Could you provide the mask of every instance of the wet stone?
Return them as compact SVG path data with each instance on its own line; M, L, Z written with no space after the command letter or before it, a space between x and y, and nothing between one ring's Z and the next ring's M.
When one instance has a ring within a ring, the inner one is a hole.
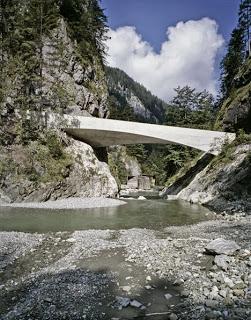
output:
M120 309L128 307L130 303L130 299L126 297L123 297L117 296L115 302L113 306L116 308L119 308Z
M131 300L130 302L130 306L137 308L140 308L144 305L142 303L136 300Z

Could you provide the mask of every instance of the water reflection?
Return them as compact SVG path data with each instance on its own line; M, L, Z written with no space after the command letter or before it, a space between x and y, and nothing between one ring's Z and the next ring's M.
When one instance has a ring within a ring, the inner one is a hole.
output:
M0 208L0 231L7 231L39 232L60 231L67 231L93 229L118 229L141 228L161 229L169 225L182 225L195 223L207 219L210 211L201 206L182 201L149 200L145 201L128 200L126 205L117 207L70 210L26 209L28 208Z

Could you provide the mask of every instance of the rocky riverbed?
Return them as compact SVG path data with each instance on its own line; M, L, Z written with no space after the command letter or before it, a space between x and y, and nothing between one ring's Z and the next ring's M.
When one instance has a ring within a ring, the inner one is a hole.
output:
M231 217L216 216L216 219L189 226L171 226L158 231L146 229L112 230L93 230L69 232L59 232L44 234L34 234L11 232L0 232L0 319L163 319L251 319L251 216L236 215Z
M74 197L74 198L70 197L65 199L51 200L44 202L24 202L16 203L0 202L1 207L24 208L47 209L58 210L63 209L61 210L76 209L93 208L110 207L119 206L125 204L123 201L111 198L100 197L92 198Z

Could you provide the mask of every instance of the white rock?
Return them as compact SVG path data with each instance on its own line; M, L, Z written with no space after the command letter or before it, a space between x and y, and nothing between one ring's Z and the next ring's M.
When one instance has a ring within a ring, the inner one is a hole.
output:
M143 196L139 196L138 199L139 200L145 200L147 199Z
M240 249L240 247L233 241L227 240L220 238L219 238L210 242L206 247L206 251L213 254L222 255L233 255L236 251Z
M130 306L137 308L141 308L143 305L143 304L136 300L131 300L130 302Z
M151 281L152 280L150 276L147 276L146 279L146 281Z
M172 298L173 296L170 294L168 293L164 295L165 299L168 300Z

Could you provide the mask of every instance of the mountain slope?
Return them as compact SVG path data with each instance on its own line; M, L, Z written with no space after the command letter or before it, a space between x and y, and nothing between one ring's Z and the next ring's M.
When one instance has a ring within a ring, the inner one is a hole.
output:
M110 106L110 117L118 119L124 116L125 120L136 120L144 122L155 123L162 123L164 119L164 115L166 107L167 106L165 102L153 95L143 86L135 81L131 78L123 71L117 68L105 67L108 86Z

